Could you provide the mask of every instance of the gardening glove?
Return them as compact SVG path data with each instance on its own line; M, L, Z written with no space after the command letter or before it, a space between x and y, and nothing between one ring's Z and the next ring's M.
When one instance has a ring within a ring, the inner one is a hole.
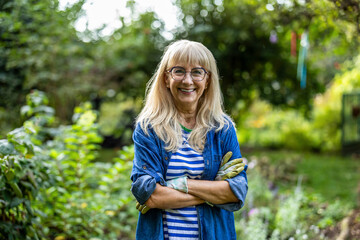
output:
M223 180L232 178L236 176L242 171L244 170L245 165L242 158L234 159L233 160L229 162L230 159L232 155L232 154L231 150L224 155L224 156L222 160L221 165L217 174L215 178L215 180L220 181L218 180Z
M144 204L142 205L138 202L136 202L136 209L138 210L143 214L145 214L149 209L150 211L150 208Z
M187 193L188 193L188 190L187 177L183 176L185 177L181 177L169 180L165 183L167 183L167 187L169 187L182 192Z
M167 181L167 186L169 187L185 193L188 193L187 177L181 177L177 178ZM213 207L214 205L207 201L205 203Z

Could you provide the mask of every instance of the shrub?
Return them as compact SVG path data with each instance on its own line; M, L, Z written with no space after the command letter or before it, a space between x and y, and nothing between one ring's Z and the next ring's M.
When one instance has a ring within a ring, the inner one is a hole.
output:
M94 162L102 139L98 133L97 113L91 109L91 105L86 103L76 108L73 118L74 124L66 126L54 127L54 110L46 106L48 101L44 93L35 91L27 96L28 104L22 108L22 114L31 118L24 122L23 127L16 129L8 134L6 140L0 140L0 206L3 220L0 225L0 238L9 239L40 239L85 239L96 238L100 239L133 238L138 211L134 208L135 203L129 190L131 183L129 177L133 155L133 147L127 147L120 151L112 163Z
M32 239L38 239L39 231L37 227L38 223L36 216L37 214L33 207L33 203L37 198L41 189L49 186L48 178L49 180L50 166L42 162L47 159L43 154L45 150L41 146L43 142L42 131L44 126L53 123L53 110L43 105L48 103L48 98L41 92L35 91L27 97L28 105L22 109L22 115L31 118L24 122L23 126L14 130L7 134L7 139L0 140L0 204L2 221L0 225L0 237L4 239L22 239L26 236Z
M100 110L99 125L100 132L103 136L107 137L111 136L120 140L116 141L119 142L123 145L127 145L132 143L131 139L134 125L134 120L140 111L141 110L142 100L138 99L127 98L121 93L117 95L115 100L102 103Z
M353 63L340 74L335 77L332 83L325 93L316 97L314 101L314 106L309 118L305 118L299 111L292 109L281 109L274 107L266 102L258 99L253 102L249 109L245 120L238 121L241 123L238 132L240 143L252 146L257 146L275 148L283 148L299 150L313 150L336 151L340 150L341 146L341 99L343 94L346 93L360 90L360 55Z
M263 101L257 100L252 105L249 110L250 114L249 118L245 121L244 125L239 128L239 142L245 144L252 146L258 146L274 148L283 148L299 150L303 150L317 148L319 144L317 135L311 131L311 122L303 117L300 113L294 110L283 110L274 108L269 104Z
M355 91L360 91L360 55L349 68L344 70L343 72L335 77L331 85L325 93L315 98L314 105L313 116L312 129L317 132L322 140L322 148L327 151L340 150L341 146L341 109L342 95L345 93L349 93Z

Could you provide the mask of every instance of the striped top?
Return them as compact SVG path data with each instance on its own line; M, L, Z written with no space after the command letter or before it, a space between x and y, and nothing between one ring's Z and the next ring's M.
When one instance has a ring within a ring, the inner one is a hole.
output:
M163 220L164 236L166 240L180 240L188 239L190 240L199 239L199 229L197 212L195 206L190 206L190 207L175 209L167 209L163 211ZM166 180L169 180L180 177L185 176L192 179L200 179L201 176L204 170L204 160L202 154L197 152L191 148L188 142L188 138L191 130L187 129L183 127L183 143L176 152L172 154L168 167L166 175Z

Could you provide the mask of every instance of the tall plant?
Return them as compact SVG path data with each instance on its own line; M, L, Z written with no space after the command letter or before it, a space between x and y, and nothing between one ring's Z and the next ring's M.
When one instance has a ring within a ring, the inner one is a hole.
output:
M26 97L28 105L22 108L22 115L30 118L24 122L23 126L14 130L7 134L7 139L0 140L0 209L1 213L0 232L1 239L21 239L25 236L29 237L33 239L38 239L38 235L36 214L32 205L37 198L40 189L48 186L49 174L50 170L48 165L43 163L46 159L42 145L44 139L42 129L47 125L52 123L54 119L54 110L46 106L48 99L42 92L35 91Z
M131 183L129 177L133 155L133 147L125 148L119 152L119 156L110 163L95 162L102 137L98 134L97 113L91 109L91 104L86 103L76 108L73 118L74 124L65 126L54 126L54 110L47 106L48 100L44 93L39 91L33 91L27 98L27 105L22 108L22 115L29 118L21 128L16 129L8 134L6 139L0 140L0 220L0 239L54 239L81 239L98 238L103 239L132 238L137 217L137 210L133 208L134 200L129 190Z

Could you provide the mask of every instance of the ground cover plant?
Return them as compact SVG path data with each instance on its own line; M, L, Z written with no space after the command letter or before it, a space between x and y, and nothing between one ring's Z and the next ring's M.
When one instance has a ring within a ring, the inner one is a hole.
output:
M245 206L236 216L238 223L237 227L239 239L336 239L344 229L348 229L349 239L357 239L360 235L355 231L359 223L359 194L356 190L360 181L359 171L360 167L360 162L356 159L334 155L330 156L311 153L302 153L291 151L263 151L248 153L249 167L248 173L249 183L249 192ZM342 224L345 218L349 222Z

